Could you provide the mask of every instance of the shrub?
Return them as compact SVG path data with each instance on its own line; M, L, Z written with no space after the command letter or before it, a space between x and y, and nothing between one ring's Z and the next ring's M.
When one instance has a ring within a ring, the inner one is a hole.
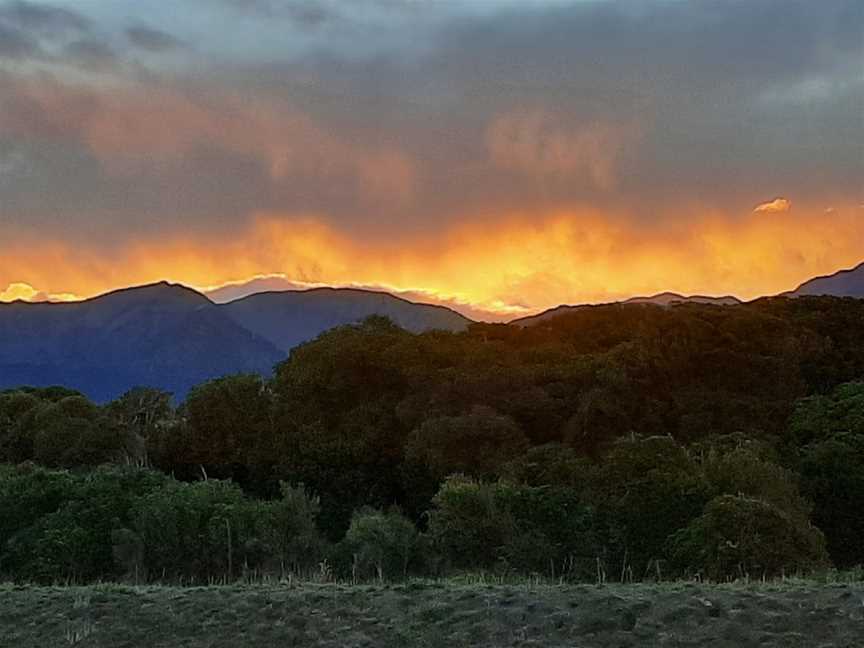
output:
M609 567L622 574L631 572L638 577L645 573L653 562L664 557L666 539L672 531L683 528L700 515L706 502L710 499L697 465L677 442L669 436L640 437L636 436L617 441L603 462L597 504L607 536L604 543L607 547Z
M248 508L253 528L244 548L251 559L256 550L262 552L252 561L264 570L273 572L278 568L282 575L288 570L295 573L316 565L322 556L325 544L316 523L320 510L319 498L311 495L301 486L294 486L281 482L281 499L270 501L249 503Z
M584 576L598 554L595 517L593 510L582 502L576 490L558 487L538 487L515 485L504 482L484 483L457 476L445 481L434 500L435 507L429 514L429 528L433 543L450 567L470 569L496 567L524 573L538 572L553 575L567 575L578 578Z
M394 508L385 512L365 507L354 514L344 540L345 549L350 552L353 560L352 571L352 578L363 578L376 577L380 580L403 579L407 577L411 564L418 559L419 536L414 524Z
M828 563L823 534L804 518L778 508L762 500L743 496L723 495L712 500L706 507L703 515L669 537L668 546L673 567L684 575L701 574L713 580L725 580L748 576L755 578L780 576L784 573L806 572Z
M210 577L227 575L233 563L236 529L241 526L236 518L244 503L242 491L235 485L217 479L189 484L171 482L140 499L135 508L132 528L141 539L144 549L144 566L150 577L187 578L206 579Z
M115 531L127 525L133 502L140 496L157 488L166 478L148 471L106 467L89 473L78 475L36 469L22 474L16 487L11 491L34 508L18 518L18 529L9 537L5 547L7 568L15 577L49 582L61 579L70 579L82 581L121 576L125 570L113 560L113 537Z

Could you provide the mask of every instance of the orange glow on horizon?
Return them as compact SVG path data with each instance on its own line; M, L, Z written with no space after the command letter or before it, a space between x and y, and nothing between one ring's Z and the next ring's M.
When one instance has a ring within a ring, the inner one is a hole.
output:
M200 239L179 235L167 240L144 240L107 252L88 251L58 243L21 242L13 250L3 251L0 272L0 300L43 298L88 297L120 287L167 279L204 290L276 273L297 284L381 288L419 300L461 306L494 319L512 318L562 304L606 302L669 290L684 294L735 295L744 299L791 290L808 278L858 264L864 255L864 211L856 204L827 213L822 209L751 213L736 219L717 213L650 224L639 223L616 215L566 211L549 213L542 217L514 214L495 221L479 218L434 236L367 242L352 240L314 218L300 220L277 214L260 214L246 231L234 236Z

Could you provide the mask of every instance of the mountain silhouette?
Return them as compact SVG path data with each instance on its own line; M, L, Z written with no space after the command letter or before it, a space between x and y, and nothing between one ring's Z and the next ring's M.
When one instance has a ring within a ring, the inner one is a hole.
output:
M414 303L387 293L345 288L316 288L311 290L267 292L251 295L220 306L235 322L284 351L313 338L323 331L339 325L361 320L371 315L387 316L400 327L413 332L437 329L456 331L465 330L471 320L443 306Z
M274 365L285 358L290 348L311 339L330 327L355 322L373 314L385 315L409 330L419 331L434 328L463 330L471 321L443 307L412 303L383 293L328 289L282 293L262 293L219 306L203 295L185 286L163 282L115 291L85 301L66 303L0 302L0 387L63 385L74 387L100 403L113 399L136 385L150 386L169 391L181 400L192 386L211 378L238 372L270 373Z
M842 270L830 275L816 277L801 284L794 290L783 294L787 296L822 295L829 295L841 297L847 297L864 298L864 262L853 268Z
M617 303L627 305L647 304L663 307L670 307L679 304L690 303L711 304L721 306L736 305L744 302L733 296L712 297L699 295L685 296L672 292L663 292L650 296L639 296L630 298ZM583 303L582 305L561 305L532 316L515 319L512 323L522 326L530 326L557 316L580 309L592 307Z

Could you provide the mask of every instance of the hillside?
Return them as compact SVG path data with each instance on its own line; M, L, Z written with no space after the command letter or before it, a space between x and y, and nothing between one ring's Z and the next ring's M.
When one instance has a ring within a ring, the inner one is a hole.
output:
M732 296L714 297L697 295L693 296L685 296L672 292L663 292L652 296L645 297L641 296L633 297L623 301L599 306L631 305L640 305L644 304L668 307L686 303L725 306L742 305L742 301ZM513 320L511 323L523 326L531 326L552 318L596 307L595 305L584 304L582 305L562 305L549 309L538 314Z
M799 285L796 289L785 294L786 296L823 295L842 297L864 298L864 262L853 268L839 271L830 275L813 278Z
M235 322L284 351L313 338L322 332L339 325L360 321L371 315L384 315L404 329L417 333L434 329L457 331L466 329L471 320L445 307L411 302L386 293L353 289L320 288L304 291L286 291L258 293L220 306Z
M0 305L0 389L25 384L37 386L60 384L72 385L97 401L110 400L136 385L156 386L182 397L193 384L224 374L240 372L267 372L285 355L270 343L242 328L203 295L184 287L163 283L117 291L77 303L34 303L16 302Z
M62 303L0 302L0 389L24 385L72 385L96 401L111 400L136 385L150 386L172 392L182 399L191 386L211 378L241 372L269 373L291 348L335 326L356 322L374 314L387 316L402 327L415 332L432 329L465 330L470 320L444 307L413 303L385 293L343 289L320 289L298 292L262 293L219 306L200 293L180 285L165 282L111 292L82 302Z

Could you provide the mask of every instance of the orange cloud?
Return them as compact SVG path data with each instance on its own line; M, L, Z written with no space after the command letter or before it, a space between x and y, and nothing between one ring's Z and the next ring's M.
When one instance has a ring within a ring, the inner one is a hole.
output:
M779 197L771 201L759 204L753 209L754 213L765 212L771 213L782 212L786 212L790 210L792 205L791 201L785 198Z
M816 207L791 213L763 212L739 218L717 213L704 213L648 225L617 215L588 211L563 211L541 214L512 214L493 223L479 217L437 235L363 241L349 238L311 216L306 220L262 213L244 233L205 239L179 236L166 240L143 240L106 252L21 240L16 248L0 252L0 285L10 281L12 273L45 291L70 292L88 296L121 286L167 279L203 288L277 271L294 281L316 284L377 286L498 314L498 318L513 317L563 303L603 302L670 289L679 293L734 294L745 299L785 291L810 277L859 263L864 255L864 223L854 209L840 209L829 216Z

